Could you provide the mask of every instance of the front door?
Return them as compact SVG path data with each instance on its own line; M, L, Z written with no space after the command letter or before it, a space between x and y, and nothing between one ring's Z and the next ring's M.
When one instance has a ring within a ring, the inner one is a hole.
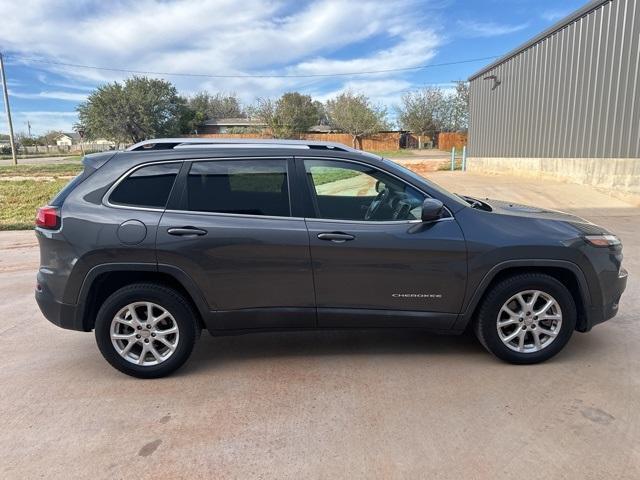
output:
M318 310L319 326L421 326L443 329L449 328L459 313L465 290L466 274L466 249L461 229L451 215L431 223L421 223L421 206L426 195L396 177L371 166L352 161L329 159L297 159L305 171L315 217L306 219L309 232Z
M157 247L158 263L176 266L192 278L201 290L212 313L214 328L235 329L288 327L314 327L316 320L308 236L304 220L292 217L289 190L289 165L293 160L281 158L246 159L193 161L179 179L178 187L183 189L178 205L166 210L158 226Z

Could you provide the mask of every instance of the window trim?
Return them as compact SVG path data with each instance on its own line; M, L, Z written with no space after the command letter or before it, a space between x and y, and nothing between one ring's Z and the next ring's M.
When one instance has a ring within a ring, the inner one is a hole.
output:
M184 161L182 160L169 160L165 161L148 162L134 166L121 175L107 191L104 195L102 201L103 205L113 208L133 210L144 211L163 212L170 200L179 178ZM179 165L179 169L166 202L165 207L147 207L114 203L110 201L111 194L119 185L121 183L137 170L149 166L164 164L168 164L169 163L175 163Z
M356 160L348 159L341 157L323 157L296 156L295 158L300 161L302 168L299 169L301 174L298 178L298 181L302 181L308 201L315 211L315 203L311 186L308 181L304 160L321 160L334 161L358 164L376 170L392 177L423 194L427 198L434 198L422 189L410 183L389 171L368 163ZM317 217L305 217L305 221L314 222L350 224L385 225L412 224L423 223L421 219L407 220L387 220L383 221L334 219L315 216ZM441 218L429 223L436 223L442 221L454 220L454 216L447 206L443 205L449 216ZM318 215L319 211L313 212Z

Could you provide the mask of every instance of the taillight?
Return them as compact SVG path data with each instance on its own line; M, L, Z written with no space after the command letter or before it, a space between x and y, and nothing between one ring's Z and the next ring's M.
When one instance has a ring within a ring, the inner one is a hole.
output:
M55 229L59 228L60 224L60 220L59 209L56 207L49 206L45 206L37 209L36 222L36 226L41 228L48 229Z

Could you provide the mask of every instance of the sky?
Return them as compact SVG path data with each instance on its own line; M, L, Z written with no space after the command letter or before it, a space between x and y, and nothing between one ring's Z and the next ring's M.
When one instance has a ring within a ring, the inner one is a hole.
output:
M248 105L258 98L276 97L287 91L299 91L323 101L347 89L367 94L374 102L384 105L391 114L405 92L432 84L448 88L456 81L465 79L500 55L510 51L585 4L588 0L359 0L75 0L0 0L0 49L4 56L15 132L27 133L29 121L34 136L50 130L70 131L77 118L75 109L98 85L125 79L134 73L80 67L76 65L151 72L148 76L172 81L180 93L187 96L200 91L235 93ZM1 116L0 133L8 133L6 118ZM424 66L428 68L381 72L380 71ZM473 62L440 65L469 60ZM375 71L379 73L354 74Z

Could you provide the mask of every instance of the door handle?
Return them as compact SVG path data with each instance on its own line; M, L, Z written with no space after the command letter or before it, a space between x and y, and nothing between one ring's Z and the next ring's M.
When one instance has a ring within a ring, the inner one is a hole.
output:
M343 242L354 240L356 236L340 232L327 232L325 233L321 233L317 235L318 239L323 240L331 241L335 243L345 243Z
M202 236L207 234L207 231L203 229L199 229L194 227L186 226L188 227L174 228L169 228L167 231L168 234L176 236Z

